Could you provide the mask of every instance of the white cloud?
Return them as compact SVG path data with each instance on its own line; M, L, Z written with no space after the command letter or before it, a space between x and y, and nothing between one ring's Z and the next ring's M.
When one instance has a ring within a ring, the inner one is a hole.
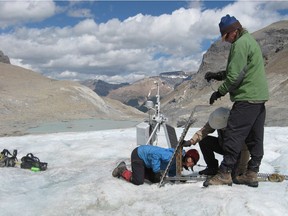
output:
M252 32L264 27L278 20L287 19L287 15L281 15L269 7L271 2L260 2L242 1L232 3L221 9L204 9L200 4L196 7L186 9L182 8L176 10L171 14L164 14L157 16L138 14L123 21L112 19L105 23L98 24L92 19L85 19L72 26L61 27L53 26L41 29L24 27L18 28L11 32L0 34L0 49L12 59L18 59L13 62L21 66L27 65L31 68L36 68L45 75L59 79L84 79L98 77L102 77L106 80L126 80L132 81L140 77L155 75L164 72L176 70L191 71L197 71L202 57L204 41L212 41L219 38L219 32L218 25L220 18L228 13L235 16L248 30ZM38 13L34 10L34 20L46 17L50 14L46 11L41 15L37 15L44 9L43 5L35 3L34 9L37 5ZM53 11L53 3L45 1L49 11ZM6 17L2 23L6 22L7 26L17 13L10 18ZM288 2L276 2L283 8L288 7ZM8 6L12 7L6 2L0 2L1 6ZM21 12L19 6L14 11ZM1 12L8 10L1 7ZM31 15L25 19L33 19ZM28 2L22 2L27 6Z
M55 11L55 5L53 1L52 0L38 1L26 0L28 1L0 1L0 28L4 28L10 25L25 23L29 21L36 22L36 21L40 21L54 15Z
M93 17L93 13L92 15L90 9L78 9L76 10L69 10L68 12L68 16L75 17L82 17L89 18Z
M76 72L65 71L61 73L60 72L59 77L65 78L69 78L70 79L74 77L77 77L78 73Z
M24 64L22 63L22 59L12 59L14 58L10 59L10 63L14 65L17 65L24 68L32 70L34 70L36 69L32 67L34 66L28 64Z
M98 26L93 19L87 19L79 23L73 28L73 32L78 35L84 35L82 34L86 35L88 34L90 35L94 35L95 33L95 32L99 31Z

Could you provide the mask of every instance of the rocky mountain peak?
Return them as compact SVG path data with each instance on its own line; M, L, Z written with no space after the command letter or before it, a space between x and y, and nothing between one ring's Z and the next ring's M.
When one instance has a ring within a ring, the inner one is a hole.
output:
M8 56L6 55L0 50L0 62L8 64L10 64L10 60Z

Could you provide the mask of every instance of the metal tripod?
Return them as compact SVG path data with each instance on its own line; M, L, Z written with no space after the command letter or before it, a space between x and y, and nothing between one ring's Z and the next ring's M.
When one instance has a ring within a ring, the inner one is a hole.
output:
M161 125L164 129L165 135L167 141L168 147L172 148L176 146L177 144L177 136L174 127L171 126L165 123L168 120L160 111L161 106L160 101L160 95L159 82L155 82L157 85L157 92L156 96L157 100L156 101L155 108L153 107L154 105L152 101L147 101L146 103L146 107L150 110L154 110L155 112L151 119L150 114L149 116L149 125L152 130L148 139L146 143L147 144L153 144L157 137L157 133L160 131Z

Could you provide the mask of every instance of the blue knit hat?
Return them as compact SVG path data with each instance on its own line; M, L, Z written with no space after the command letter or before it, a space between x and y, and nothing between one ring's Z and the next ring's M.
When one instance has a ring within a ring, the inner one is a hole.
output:
M231 17L228 13L226 16L222 17L220 22L219 25L220 30L222 38L225 34L226 34L231 32L239 28L242 28L242 26L238 20L233 16Z

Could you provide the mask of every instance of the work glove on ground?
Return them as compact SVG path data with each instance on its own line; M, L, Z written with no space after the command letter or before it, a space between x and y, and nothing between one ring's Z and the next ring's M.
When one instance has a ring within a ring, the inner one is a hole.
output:
M225 71L221 71L219 72L215 72L217 73L212 72L208 72L206 73L204 78L208 81L206 82L210 82L211 78L212 79L219 81L223 80L224 79L224 75Z
M192 143L191 144L190 140L186 141L188 140L184 140L182 143L182 146L185 147L190 147Z
M223 96L219 91L217 91L213 93L210 98L209 103L211 105L219 98Z

